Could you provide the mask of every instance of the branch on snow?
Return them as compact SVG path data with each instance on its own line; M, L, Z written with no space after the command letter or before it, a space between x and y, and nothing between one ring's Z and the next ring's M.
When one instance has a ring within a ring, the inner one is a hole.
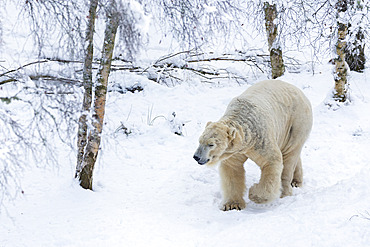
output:
M48 75L30 75L29 78L34 81L42 80L46 81L61 82L59 83L69 84L82 85L82 82L79 80L68 78L54 76ZM0 81L0 85L1 85L12 82L21 81L20 79L16 79L15 77L7 79Z
M148 67L135 66L132 62L118 58L115 58L110 70L114 71L126 71L146 76L151 80L157 82L161 82L166 84L166 80L176 81L178 83L182 81L181 76L177 74L180 71L188 71L193 73L205 82L212 82L213 80L224 79L246 80L243 76L236 73L227 68L223 67L222 62L232 62L243 63L249 66L253 69L263 73L268 70L269 62L269 55L260 53L255 51L247 52L237 51L234 53L217 54L213 52L203 53L191 51L183 51L164 56L160 58ZM70 60L55 58L47 58L37 61L31 62L0 74L0 85L16 81L20 81L25 78L16 73L30 66L54 62L54 63L83 65L83 61ZM32 75L28 77L32 80L39 80L59 82L69 84L81 85L81 80L74 79L55 76L40 73L39 75ZM301 63L293 58L288 57L284 57L286 64L294 69L299 67ZM92 64L98 65L100 61L96 61ZM76 73L80 73L82 69L76 71Z
M12 70L10 70L2 74L0 74L0 78L14 72L16 72L20 70L25 68L26 67L37 64L45 63L51 61L47 59L45 59L43 60L36 61L29 63L28 63L17 68Z
M30 66L53 62L64 63L78 63L82 64L82 62L80 61L76 61L57 59L46 58L44 59L35 61L22 65L17 68L9 70L0 74L0 81L0 85L3 85L7 83L24 80L25 77L19 73L21 71ZM28 77L32 80L36 81L39 80L59 82L67 84L71 84L71 83L79 85L82 83L80 80L62 77L45 74L38 74L36 75L29 75ZM7 79L5 79L1 80L3 76Z
M82 85L82 81L75 79L60 77L48 75L31 75L30 78L32 80L36 80L34 81L41 80L47 81L60 82L66 84L72 84L70 83L77 85Z
M170 54L160 58L150 66L140 73L148 73L148 78L157 82L166 80L167 79L171 79L177 81L181 81L181 79L175 76L176 72L180 71L188 71L193 73L198 76L206 82L210 82L213 80L228 78L226 79L247 80L242 76L226 68L222 68L223 65L216 62L237 62L244 63L253 68L258 70L263 73L265 72L269 59L268 55L254 53L249 55L244 52L236 51L235 53L223 54L216 54L213 52L204 53L199 53L192 51L177 52L179 53Z

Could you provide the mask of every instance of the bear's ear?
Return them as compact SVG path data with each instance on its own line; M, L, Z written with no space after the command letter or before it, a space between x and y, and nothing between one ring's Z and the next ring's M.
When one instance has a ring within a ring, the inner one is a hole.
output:
M232 148L240 146L242 143L242 139L240 134L236 128L234 127L229 127L228 132L229 145L228 148Z
M228 130L228 135L229 141L231 141L235 139L237 132L236 128L234 127L229 127Z
M212 122L210 120L206 125L207 128Z

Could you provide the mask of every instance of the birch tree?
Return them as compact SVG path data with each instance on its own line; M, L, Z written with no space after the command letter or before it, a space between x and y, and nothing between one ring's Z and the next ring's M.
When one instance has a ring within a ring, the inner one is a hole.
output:
M337 0L334 6L336 13L337 31L336 52L336 56L334 60L335 67L334 78L335 82L334 93L334 99L340 102L344 102L348 100L348 89L349 85L347 77L349 70L360 72L364 71L366 61L365 52L365 35L368 31L369 21L368 15L370 6L368 1L360 0L356 1L352 0Z
M96 17L96 10L100 0L91 0L90 5L88 25L85 42L86 48L85 52L84 73L84 86L85 90L81 116L79 120L78 139L78 156L75 176L78 178L81 187L92 190L93 172L99 151L104 120L108 81L112 63L113 53L115 48L118 29L120 26L120 38L122 47L125 49L122 53L131 58L138 50L140 46L142 36L141 31L138 27L138 23L143 16L135 12L130 8L134 7L139 8L138 3L134 2L116 2L116 0L109 0L105 9L106 15L106 24L103 44L99 67L94 84L92 81L92 68L94 32L94 20ZM87 126L91 126L90 130ZM89 118L91 112L91 118Z
M309 25L307 30L309 35L306 39L310 41L312 47L311 49L317 60L322 63L323 54L334 51L334 58L330 60L334 65L334 84L333 97L336 101L345 102L348 98L348 91L349 85L347 76L350 70L348 69L361 71L361 67L365 65L365 56L364 56L366 36L369 30L369 0L327 0L309 1L304 2L303 8L305 13L304 18ZM358 65L358 68L354 68Z
M267 35L269 54L270 52L271 74L272 78L274 79L283 75L285 71L285 68L283 60L282 51L279 40L278 29L276 22L277 16L278 14L276 4L270 4L269 2L265 2L263 7L265 16L265 26Z
M349 7L347 0L338 0L335 5L337 16L337 27L336 56L334 60L335 67L334 76L335 85L334 90L334 100L341 102L345 102L348 98L347 92L348 88L347 73L348 75L348 67L346 63L346 56L345 52L346 46L346 39L348 32L348 20L346 15Z
M76 175L78 178L82 187L86 189L92 189L92 184L93 172L100 145L104 118L108 79L110 71L116 35L119 22L118 16L119 16L115 0L110 0L106 11L107 13L107 17L104 40L103 45L100 65L97 74L97 78L94 87L94 99L92 121L92 128L89 132L87 142L85 145L86 137L86 132L87 128L86 123L86 113L83 111L80 121L80 127L78 135L78 143L79 147L78 162L76 170ZM86 80L92 81L91 70L92 46L91 41L93 40L91 32L94 28L94 24L92 20L96 12L96 1L91 1L90 12L89 30L87 32L87 41L89 45L85 54L85 60ZM91 87L89 86L90 82L86 81L84 103L82 107L88 111L91 106ZM81 154L83 148L83 155Z
M83 78L84 94L82 106L82 112L78 122L78 135L77 133L78 141L77 145L78 151L77 156L76 177L80 175L86 146L87 142L87 117L91 107L92 103L92 95L93 89L92 80L92 67L94 51L94 37L95 25L96 13L98 4L98 0L91 0L90 5L86 32L85 45L85 55L83 71Z

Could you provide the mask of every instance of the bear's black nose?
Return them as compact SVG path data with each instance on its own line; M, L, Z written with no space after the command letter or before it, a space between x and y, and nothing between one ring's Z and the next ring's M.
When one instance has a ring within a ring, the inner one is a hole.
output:
M198 162L200 159L198 156L194 155L193 158Z

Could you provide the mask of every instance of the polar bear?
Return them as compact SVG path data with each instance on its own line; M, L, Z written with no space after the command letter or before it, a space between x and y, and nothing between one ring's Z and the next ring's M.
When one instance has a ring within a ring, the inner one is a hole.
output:
M248 158L254 161L261 169L261 175L259 183L253 185L249 190L249 198L256 203L267 203L271 202L280 196L284 197L292 194L292 186L301 187L303 180L302 165L300 156L302 148L310 133L313 121L311 104L301 90L291 84L277 80L265 80L252 86L239 96L234 98L228 106L225 113L218 122L209 122L199 140L199 145L193 157L200 165L211 165L221 162L219 169L223 194L223 210L242 210L246 205L243 195L246 189L245 182L245 171L243 165Z

